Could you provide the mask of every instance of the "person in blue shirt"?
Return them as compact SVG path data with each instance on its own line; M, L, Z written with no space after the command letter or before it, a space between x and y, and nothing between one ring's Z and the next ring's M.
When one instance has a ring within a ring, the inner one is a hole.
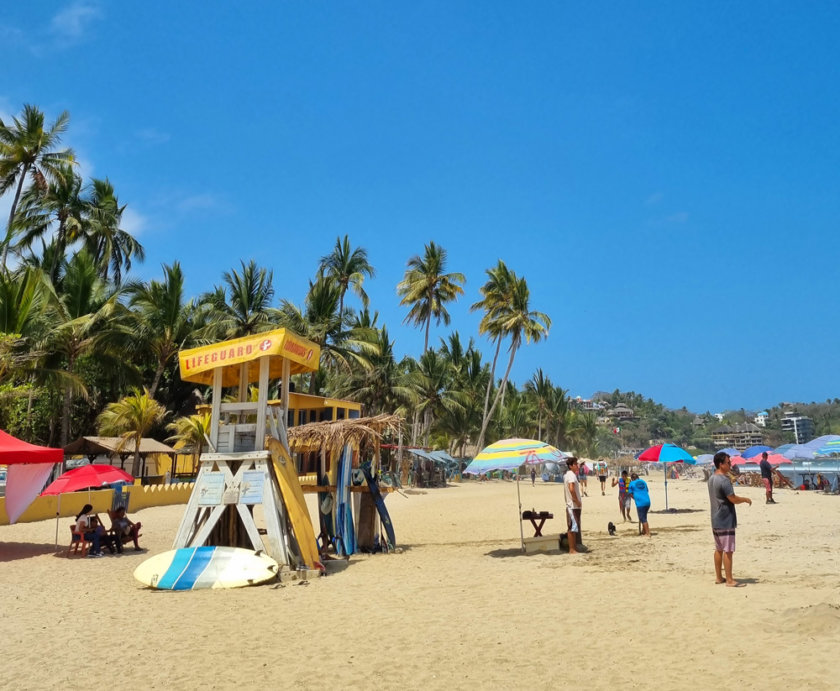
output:
M636 473L631 473L631 481L628 487L628 491L632 497L636 506L638 520L642 523L643 534L649 537L651 537L647 516L651 504L648 487L645 481L639 477Z

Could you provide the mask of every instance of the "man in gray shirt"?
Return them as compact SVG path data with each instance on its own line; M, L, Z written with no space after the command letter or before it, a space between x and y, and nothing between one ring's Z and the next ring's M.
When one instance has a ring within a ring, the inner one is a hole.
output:
M737 523L735 504L744 503L751 505L751 499L735 495L729 476L731 461L729 455L722 451L716 453L713 460L716 470L708 482L711 510L712 529L715 541L715 552L714 559L717 584L724 583L730 587L739 587L747 584L735 581L732 575L733 554L735 550L735 534ZM725 573L725 580L722 568Z

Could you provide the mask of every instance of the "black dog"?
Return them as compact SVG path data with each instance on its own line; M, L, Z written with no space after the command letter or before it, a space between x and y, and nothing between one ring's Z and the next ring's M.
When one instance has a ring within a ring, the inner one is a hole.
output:
M616 531L616 527L612 522L608 522L608 532L610 536L615 536Z

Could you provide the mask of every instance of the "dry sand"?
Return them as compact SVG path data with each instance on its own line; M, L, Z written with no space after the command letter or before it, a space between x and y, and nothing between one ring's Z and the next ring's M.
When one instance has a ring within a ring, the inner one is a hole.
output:
M778 505L765 505L762 489L742 488L755 504L740 506L735 575L749 584L741 589L714 584L706 485L695 478L669 482L669 505L679 511L665 514L662 476L648 477L653 501L651 540L638 536L635 524L621 523L613 488L603 497L591 479L582 522L587 554L521 554L515 483L494 481L390 495L388 499L402 553L353 557L349 563L330 562L328 576L303 585L263 586L228 591L158 592L143 589L132 577L133 568L149 555L169 549L184 506L149 508L133 516L144 523L143 552L99 559L69 559L53 554L54 522L0 526L0 639L3 643L3 686L16 689L101 687L144 688L554 688L559 687L675 689L679 688L836 689L840 618L838 579L840 552L840 497L778 490ZM547 523L543 533L558 533L561 521L562 484L522 483L522 508L550 509L559 517ZM610 519L619 527L616 538L606 534ZM63 519L60 534L63 547L68 530Z

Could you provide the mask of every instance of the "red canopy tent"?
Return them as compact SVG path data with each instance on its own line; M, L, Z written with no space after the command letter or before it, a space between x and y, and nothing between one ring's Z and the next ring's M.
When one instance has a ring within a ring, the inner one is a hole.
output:
M8 465L5 508L10 524L15 522L41 491L54 465L63 461L64 455L62 449L37 446L20 440L0 430L0 465Z

